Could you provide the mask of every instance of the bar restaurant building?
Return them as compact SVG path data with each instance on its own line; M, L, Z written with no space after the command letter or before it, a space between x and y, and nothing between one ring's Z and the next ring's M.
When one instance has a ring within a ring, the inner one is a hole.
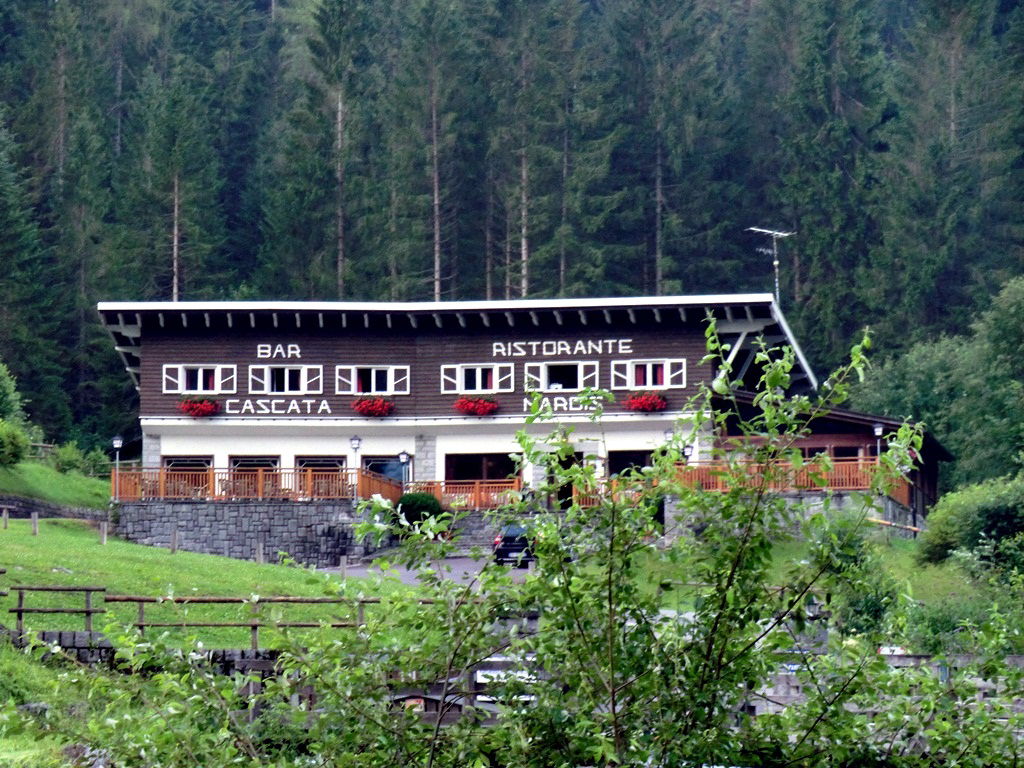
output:
M411 486L436 493L444 500L488 507L504 490L535 482L535 467L515 471L516 431L522 428L534 392L539 392L561 422L574 425L581 453L596 453L609 477L629 465L643 465L673 431L700 383L710 381L716 371L704 362L706 316L714 316L736 372L752 387L757 374L752 363L758 340L792 346L796 355L795 388L813 391L817 381L771 293L627 298L392 303L360 302L103 302L97 309L140 394L143 470L124 473L115 494L124 499L170 498L207 500L274 497L293 502L367 494ZM875 460L880 435L896 427L897 421L836 410L806 442L807 452L827 451L836 461L835 490L858 490L858 468ZM945 451L932 439L900 502L922 514L935 493L935 467ZM611 390L617 400L606 408L600 432L590 422L579 392L592 386ZM710 435L690 446L690 463L707 459Z

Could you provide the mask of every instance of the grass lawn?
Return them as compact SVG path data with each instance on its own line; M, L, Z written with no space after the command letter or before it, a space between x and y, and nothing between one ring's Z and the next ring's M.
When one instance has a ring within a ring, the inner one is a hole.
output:
M44 464L33 462L22 462L10 468L0 468L0 494L13 495L39 499L68 506L96 508L106 508L110 499L110 483L105 479L89 478L76 473L63 474Z
M0 567L8 570L0 579L2 588L18 585L104 586L108 594L151 596L213 595L239 597L298 596L321 597L338 587L338 579L302 568L248 562L224 557L183 552L171 554L168 550L129 543L111 537L106 546L100 544L97 531L82 520L41 520L39 537L33 537L29 520L11 520L9 530L0 530ZM180 606L162 604L145 606L148 621L175 621L183 613L193 621L245 621L251 617L251 606ZM351 611L345 605L285 606L269 607L265 610L280 611L284 620L309 621L350 618ZM374 579L351 579L341 586L346 597L378 597L393 593L400 586ZM249 641L247 629L206 629L199 633L208 647L246 647ZM81 593L34 593L26 595L26 606L76 608L85 605ZM26 615L26 625L39 629L84 629L82 615ZM99 602L98 607L107 607L108 615L95 617L97 628L112 617L125 624L135 620L136 604ZM0 622L12 626L15 618L7 611L15 605L15 594L0 599Z

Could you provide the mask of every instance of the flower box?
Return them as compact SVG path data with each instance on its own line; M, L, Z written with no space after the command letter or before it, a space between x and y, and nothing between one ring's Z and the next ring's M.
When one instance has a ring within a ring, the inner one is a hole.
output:
M351 408L360 415L368 417L385 417L390 415L395 409L395 403L383 397L361 397L352 402Z
M180 412L194 418L202 418L212 416L219 412L220 407L218 402L207 398L183 398L176 406Z
M668 406L668 402L662 395L648 392L631 393L622 403L625 409L636 412L643 412L647 413L664 411Z
M499 407L498 402L489 398L468 396L464 396L457 399L453 405L454 409L466 415L485 416L491 415L497 411Z

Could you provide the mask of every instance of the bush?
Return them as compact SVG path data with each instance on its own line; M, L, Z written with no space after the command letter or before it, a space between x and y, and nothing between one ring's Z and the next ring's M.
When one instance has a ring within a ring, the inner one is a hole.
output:
M929 517L929 527L922 536L919 557L925 563L944 562L955 549L972 550L986 538L996 543L1024 532L1024 478L992 480L966 487L944 496L936 505Z
M30 445L28 437L23 430L11 423L0 420L0 467L11 467L25 459Z
M84 473L91 477L103 476L109 473L111 469L111 460L103 450L97 447L95 447L83 456L83 465Z
M55 448L50 458L53 465L56 470L62 473L74 472L85 473L86 465L86 460L85 456L75 441L71 441Z
M405 493L399 500L395 510L397 514L403 516L411 524L416 524L427 518L436 516L442 513L442 506L436 497L429 493L417 492Z

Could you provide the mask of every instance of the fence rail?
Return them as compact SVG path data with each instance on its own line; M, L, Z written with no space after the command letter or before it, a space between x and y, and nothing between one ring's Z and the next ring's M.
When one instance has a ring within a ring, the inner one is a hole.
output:
M523 486L520 478L501 480L433 481L418 481L407 483L407 491L428 493L434 496L444 505L471 509L493 509L514 501L515 495Z
M84 616L84 627L86 632L93 632L93 623L92 616L106 612L105 608L97 608L93 606L93 594L105 592L106 587L90 586L42 586L14 585L9 590L17 593L16 606L8 610L8 613L14 613L16 618L16 633L19 638L24 637L25 627L24 618L25 614L75 614ZM81 593L84 597L84 607L27 607L26 602L26 594L34 592L57 593Z
M343 500L370 497L377 494L396 502L402 493L401 484L383 475L366 470L346 469L327 470L306 468L290 469L273 469L269 468L224 470L218 469L181 470L161 468L157 469L124 469L111 477L113 498L124 501L163 500L211 500L215 501L238 500Z

